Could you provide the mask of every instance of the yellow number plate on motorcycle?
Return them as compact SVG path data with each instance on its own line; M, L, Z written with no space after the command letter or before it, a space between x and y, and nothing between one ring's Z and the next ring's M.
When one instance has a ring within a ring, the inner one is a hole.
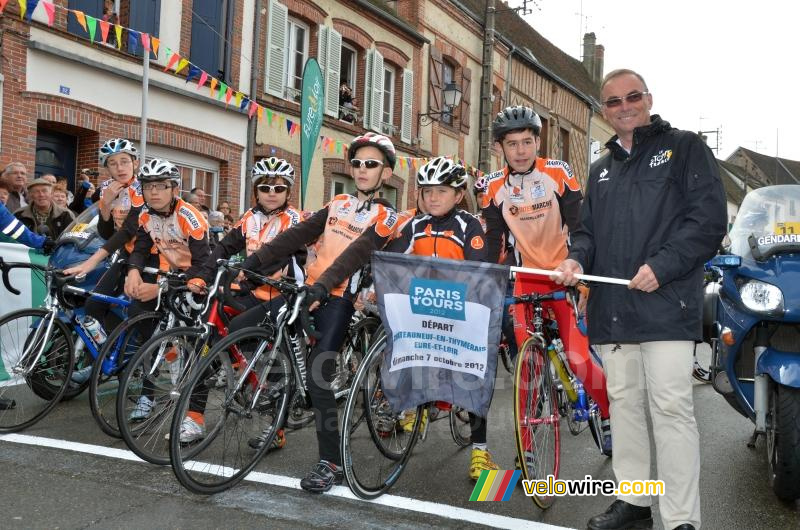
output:
M786 222L782 223L775 223L774 234L779 235L800 234L800 222Z

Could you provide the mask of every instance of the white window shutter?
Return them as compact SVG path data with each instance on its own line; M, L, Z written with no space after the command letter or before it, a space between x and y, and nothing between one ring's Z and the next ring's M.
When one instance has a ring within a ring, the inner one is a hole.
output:
M287 30L288 20L288 7L273 0L270 2L266 57L266 92L279 98L283 98L286 84L286 67L284 53L287 46L288 38Z
M333 29L328 29L327 55L326 94L325 113L334 117L338 117L339 101L339 86L340 82L342 37L340 33Z
M406 143L411 143L412 137L412 130L413 114L412 110L413 96L413 71L405 68L404 72L403 83L402 104L401 127L401 140Z
M317 59L323 78L323 83L327 79L326 74L328 50L328 33L329 29L324 25L320 25L318 35L318 46Z
M372 115L371 111L372 105L372 86L373 82L372 71L373 49L368 49L366 52L365 87L363 101L363 127L367 129L371 128L371 121Z
M383 116L383 94L384 72L384 63L382 55L376 50L373 50L372 71L372 96L370 128L377 132L382 133L381 123Z

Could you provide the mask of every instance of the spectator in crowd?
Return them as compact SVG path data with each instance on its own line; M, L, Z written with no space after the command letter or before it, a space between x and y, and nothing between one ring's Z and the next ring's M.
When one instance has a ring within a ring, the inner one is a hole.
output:
M49 182L54 186L57 184L57 178L52 174L45 174L38 177L45 180Z
M352 123L355 121L356 113L358 109L356 102L352 95L352 91L346 81L342 81L339 94L339 104L340 108L339 113L339 119Z
M232 211L228 201L223 201L219 203L218 202L217 210L219 211L224 215L231 215L232 217Z
M2 175L9 188L9 196L6 205L10 211L15 212L28 204L26 190L28 181L27 176L27 170L24 164L17 162L11 162L4 170Z
M74 200L74 195L69 189L68 181L67 177L62 175L56 177L57 181L56 181L54 189L62 189L66 192L67 196L67 202L70 203Z
M54 204L64 209L69 209L68 202L67 192L59 187L54 187L52 191L52 199Z
M208 218L209 220L209 243L213 249L224 237L227 231L224 226L224 214L219 211L210 211Z
M232 215L228 214L227 213L224 217L224 222L223 224L225 232L229 231L233 226L234 222Z
M74 214L70 211L54 204L52 194L52 184L47 180L39 178L34 180L28 187L28 195L32 203L15 212L16 217L31 230L38 233L42 232L41 228L46 227L49 236L55 240L74 219Z
M209 207L207 206L207 202L208 196L204 190L200 188L196 187L191 190L188 202L197 208L202 211L209 212Z
M0 179L0 203L5 206L8 200L9 196L9 188L4 180Z

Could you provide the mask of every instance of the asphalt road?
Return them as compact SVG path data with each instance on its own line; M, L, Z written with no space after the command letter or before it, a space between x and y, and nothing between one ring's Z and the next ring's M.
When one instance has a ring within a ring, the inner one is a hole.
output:
M446 420L432 424L428 439L418 445L408 468L390 493L375 503L356 500L345 486L337 488L331 494L315 496L299 490L299 480L316 460L316 443L311 428L289 433L287 447L266 457L249 480L230 491L209 497L190 494L178 484L169 468L159 468L135 460L121 441L108 438L94 425L85 396L59 406L48 418L22 434L0 437L0 528L243 528L247 527L460 528L480 526L585 528L588 517L603 511L613 499L605 497L562 497L547 511L538 510L519 488L509 502L468 502L474 485L468 478L469 451L459 450L451 440ZM695 403L701 438L701 491L704 528L800 529L800 504L788 505L777 500L767 485L764 439L753 451L745 446L753 427L707 385L695 385ZM514 451L511 405L511 377L501 369L490 418L489 444L497 462L505 469L513 467ZM581 478L586 474L598 479L613 479L610 461L598 454L588 431L576 436L562 436L562 478ZM656 528L662 528L655 507Z

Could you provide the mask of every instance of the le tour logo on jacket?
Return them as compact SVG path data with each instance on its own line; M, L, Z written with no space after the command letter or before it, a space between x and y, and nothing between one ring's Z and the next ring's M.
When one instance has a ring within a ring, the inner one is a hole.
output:
M649 165L650 168L654 168L663 164L667 163L671 158L673 153L671 149L666 150L662 150L651 158Z
M607 168L604 168L602 172L600 174L598 180L598 182L604 182L610 180L610 177L607 176L609 172Z

